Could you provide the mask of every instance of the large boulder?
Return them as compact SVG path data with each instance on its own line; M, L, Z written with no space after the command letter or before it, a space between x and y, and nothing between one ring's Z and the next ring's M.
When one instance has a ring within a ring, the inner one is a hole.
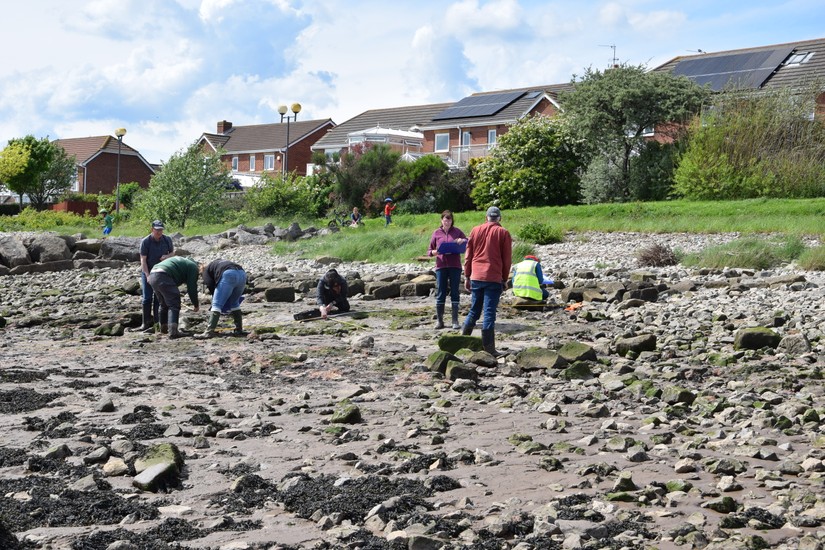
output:
M72 254L65 240L57 235L45 233L41 233L34 236L28 241L27 246L30 258L35 262L50 262L71 259Z
M32 263L29 253L21 240L9 235L0 235L0 263L10 268L23 265L27 265Z
M776 348L779 344L781 340L781 336L769 328L763 327L748 327L737 330L734 339L734 349L738 350L745 349L756 350L764 348Z
M102 244L100 250L100 256L105 259L111 259L132 262L136 262L140 261L140 244L141 238L121 237L106 238Z

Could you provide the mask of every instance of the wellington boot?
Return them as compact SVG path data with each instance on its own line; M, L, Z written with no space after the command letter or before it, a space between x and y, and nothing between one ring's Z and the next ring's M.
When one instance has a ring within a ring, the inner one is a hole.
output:
M475 326L470 326L465 323L462 327L462 331L461 334L467 336L471 335L473 331L474 327Z
M495 329L482 329L481 333L482 335L482 344L484 351L485 351L494 357L500 357L504 354L497 351L495 347Z
M168 334L169 332L169 325L167 324L161 324L160 327L160 333L163 334Z
M142 308L142 323L140 327L134 330L138 332L149 333L154 333L155 331L154 319L152 315L152 308L151 304L145 304Z
M220 312L211 311L207 326L203 333L197 334L194 337L197 339L207 339L212 338L216 335L215 330L219 321L220 317Z
M459 309L459 304L455 302L452 303L451 319L451 323L452 323L451 327L453 330L457 330L461 328L458 321Z
M243 329L243 315L241 310L236 310L231 313L234 323L235 327L233 332L233 336L246 336L247 334Z
M437 321L435 327L435 329L439 330L444 328L444 324L443 320L445 308L445 304L441 303L436 303L436 315Z

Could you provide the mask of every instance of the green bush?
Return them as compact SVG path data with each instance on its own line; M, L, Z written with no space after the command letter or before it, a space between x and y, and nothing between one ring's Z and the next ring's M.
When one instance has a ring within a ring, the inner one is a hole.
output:
M58 230L62 228L95 228L99 225L99 221L93 218L81 216L72 213L48 210L39 211L28 205L23 211L14 216L0 216L0 231L6 232L15 231L35 231Z
M318 178L309 177L303 178L291 173L285 179L263 175L258 185L248 190L245 195L246 203L253 216L276 217L287 218L292 217L313 218L322 216L324 212L328 210L328 205L325 199L328 189L324 187Z
M538 222L529 222L522 227L518 232L518 237L523 240L540 245L550 244L563 242L563 234L561 230L552 226Z

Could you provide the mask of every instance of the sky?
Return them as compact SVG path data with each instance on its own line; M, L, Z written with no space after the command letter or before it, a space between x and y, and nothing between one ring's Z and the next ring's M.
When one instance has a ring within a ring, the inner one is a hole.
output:
M218 120L229 120L236 126L278 122L277 105L301 103L300 120L332 119L337 125L367 110L455 101L476 92L565 83L588 68L603 70L615 62L653 68L677 56L783 43L825 37L825 3L821 0L614 0L610 1L462 0L32 0L4 5L4 28L0 36L0 150L10 139L30 135L52 139L112 135L120 126L128 130L123 142L136 149L151 163L163 163L207 132L215 132Z

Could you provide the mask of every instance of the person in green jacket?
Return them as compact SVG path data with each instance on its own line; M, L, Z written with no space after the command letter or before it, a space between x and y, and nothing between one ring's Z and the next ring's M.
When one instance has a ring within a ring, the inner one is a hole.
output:
M199 311L198 293L199 265L191 259L179 256L173 256L154 265L150 273L148 281L154 292L159 297L160 305L159 315L161 326L161 333L168 333L170 338L173 339L188 335L180 332L178 325L181 303L180 285L185 283L195 312Z

